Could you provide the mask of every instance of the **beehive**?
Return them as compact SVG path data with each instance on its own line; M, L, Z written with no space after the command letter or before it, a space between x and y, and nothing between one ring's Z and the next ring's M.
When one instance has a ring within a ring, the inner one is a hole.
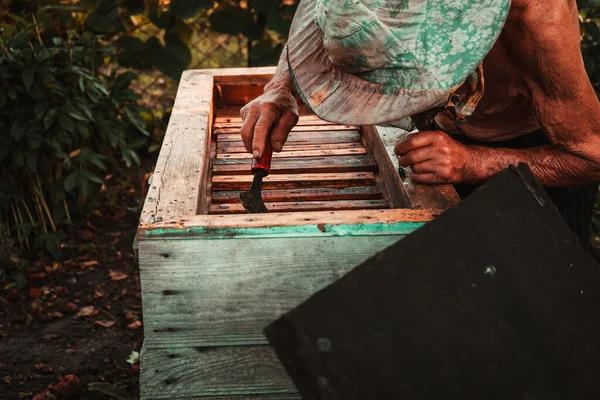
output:
M296 392L263 336L261 329L273 320L366 259L418 228L459 199L451 186L422 186L411 184L409 175L400 177L392 148L399 134L396 130L339 125L321 121L301 106L300 121L291 133L283 152L274 156L271 175L264 179L264 197L270 214L245 214L238 198L239 191L248 189L251 181L250 158L241 143L239 109L261 93L274 72L273 68L201 70L184 72L173 112L144 207L138 233L145 338L141 358L141 393L143 399L224 398L297 398Z

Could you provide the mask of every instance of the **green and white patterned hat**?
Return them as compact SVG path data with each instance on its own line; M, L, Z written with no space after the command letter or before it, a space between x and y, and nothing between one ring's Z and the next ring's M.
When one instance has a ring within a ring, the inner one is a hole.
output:
M292 80L305 104L321 118L338 123L355 124L374 124L391 123L447 103L451 94L477 69L496 41L506 20L510 6L510 0L302 0L294 18L287 47L287 56Z

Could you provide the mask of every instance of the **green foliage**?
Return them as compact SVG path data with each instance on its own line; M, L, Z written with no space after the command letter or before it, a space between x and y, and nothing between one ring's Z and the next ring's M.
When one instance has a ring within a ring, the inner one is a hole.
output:
M600 92L600 30L599 26L600 22L600 5L598 0L579 0L578 3L580 14L580 24L582 35L581 47L586 69L591 81L595 88L597 93Z
M89 31L89 16L85 25L79 23L70 6L33 8L29 2L27 10L14 7L20 14L7 13L1 21L0 52L0 219L8 228L11 235L25 248L45 250L55 256L59 253L63 230L71 221L71 209L81 216L92 207L103 185L104 172L109 166L118 167L120 159L128 166L140 163L136 150L148 144L148 133L141 115L144 109L138 105L139 98L129 87L136 75L131 72L109 74L104 62L115 55L116 48L104 42L104 35ZM94 21L108 30L108 24L102 22L103 9L99 7ZM110 23L112 30L118 24Z

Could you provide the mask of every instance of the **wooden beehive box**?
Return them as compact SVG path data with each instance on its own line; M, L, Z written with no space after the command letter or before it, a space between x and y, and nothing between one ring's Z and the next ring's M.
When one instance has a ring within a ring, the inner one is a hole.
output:
M459 199L450 186L431 187L414 185L398 174L392 148L399 132L395 130L337 125L320 120L301 107L300 123L291 133L283 152L274 156L271 175L265 179L264 197L271 213L247 215L239 202L238 193L251 185L250 155L245 152L239 134L239 109L261 93L274 72L272 68L200 70L184 72L173 112L143 211L138 234L145 337L141 360L141 393L143 399L224 398L297 398L296 392L262 334L262 329L273 320L366 259L418 228Z

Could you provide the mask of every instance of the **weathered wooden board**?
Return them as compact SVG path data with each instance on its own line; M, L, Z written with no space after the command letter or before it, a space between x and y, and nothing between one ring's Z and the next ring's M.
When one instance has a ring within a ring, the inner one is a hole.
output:
M385 200L353 200L321 201L293 201L271 202L265 202L265 206L269 212L291 212L314 211L341 210L354 210L381 209L390 208L389 203ZM214 204L210 206L210 214L225 214L244 213L248 212L244 208L242 204Z
M208 159L202 155L207 153L210 143L210 123L212 116L212 109L210 101L212 97L213 83L213 77L205 74L193 74L189 72L185 72L182 78L170 121L141 216L142 223L150 223L182 215L193 215L206 199L204 183L208 173Z
M367 153L366 148L344 148L342 149L332 149L310 150L301 150L289 151L277 153L273 153L273 159L282 158L307 157L341 156L344 155L363 155ZM248 153L221 153L216 156L217 159L245 159L247 160L252 158L252 154Z
M262 191L262 197L265 202L298 201L319 201L348 200L352 199L357 200L382 199L382 192L375 186L369 187L330 188L295 189L273 190L266 190ZM235 203L239 203L239 199L240 191L219 191L213 193L212 200L212 204Z
M356 156L329 156L321 157L273 158L271 166L271 174L292 174L315 173L367 172L375 172L377 169L377 164L374 158L369 155L360 155ZM221 159L214 160L212 171L213 175L225 175L242 174L251 175L250 161L246 159Z
M360 142L351 142L349 143L321 144L307 144L303 145L285 144L281 152L304 150L318 150L337 149L360 148L365 148ZM217 146L217 151L221 153L244 153L248 152L244 146L235 142L220 142Z
M360 128L356 126L348 125L338 125L330 124L328 125L297 125L290 131L295 132L324 132L347 131L355 131ZM217 135L226 134L240 134L240 127L233 127L231 128L221 128L213 130L213 134Z
M218 398L232 398L229 396L242 396L245 400L252 396L273 395L286 395L282 399L298 398L294 387L269 346L256 346L252 347L205 348L201 347L167 349L163 348L145 349L142 353L142 375L146 384L141 387L142 398L171 400L176 397L187 398L191 396L228 396Z
M219 240L181 239L153 239L140 241L140 270L143 283L143 297L145 346L149 348L167 346L172 348L181 347L264 344L262 330L267 324L317 291L336 280L353 267L402 238L403 233L386 234L367 236L334 236L314 237L295 237L292 241L282 233L268 239L225 239Z
M350 130L348 131L326 132L291 132L288 137L286 144L318 144L337 143L360 142L361 138L359 132L355 130ZM217 136L217 142L235 142L239 146L244 146L239 133L230 133L228 134L222 134Z
M358 186L369 186L374 184L375 178L373 172L353 172L351 173L330 173L308 174L278 174L270 175L264 178L262 187L265 189L292 189L306 187L316 187L339 188ZM212 183L214 191L225 190L248 190L254 178L250 175L218 175L213 177Z

